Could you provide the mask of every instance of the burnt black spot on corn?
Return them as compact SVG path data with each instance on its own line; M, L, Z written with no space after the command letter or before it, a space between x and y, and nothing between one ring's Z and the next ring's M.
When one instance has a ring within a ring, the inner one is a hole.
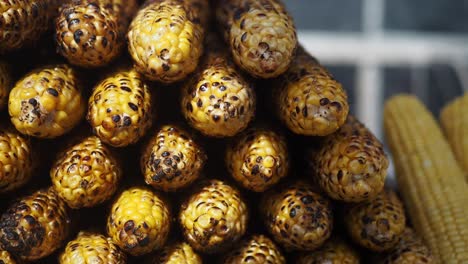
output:
M148 0L142 9L141 8L131 23L127 36L129 52L133 59L135 68L149 79L166 83L170 83L181 80L194 71L203 52L203 41L209 14L208 0Z
M402 237L396 246L393 250L386 254L380 263L383 264L411 264L415 263L428 264L433 264L438 263L428 248L423 242L415 233L412 229L406 228L403 233Z
M41 0L37 1L27 0L4 0L0 2L0 53L15 50L32 43L38 40L41 35L49 28L53 18L57 13L59 4L62 2L58 0Z
M7 104L8 100L8 96L11 89L12 81L10 74L10 70L8 66L5 61L0 61L0 110L2 110Z
M195 74L184 84L182 95L181 106L184 116L191 126L208 136L221 137L232 136L245 129L254 116L256 103L256 99L255 92L252 85L251 80L247 79L231 61L229 56L225 50L219 46L219 41L213 34L209 34L206 41L207 52Z
M300 264L306 264L319 263L323 264L327 263L332 264L357 264L361 263L359 254L353 247L348 244L342 239L335 237L328 240L322 247L314 251L300 253L295 263Z
M22 198L12 204L2 215L0 219L0 244L2 248L24 260L31 261L37 260L51 254L62 245L68 234L70 221L68 215L65 203L61 200L53 189L49 188L48 190L39 190L28 196Z
M181 263L190 264L202 264L202 260L200 256L193 249L188 243L184 242L180 242L178 243L172 244L165 247L159 252L149 257L148 258L145 263L148 264L177 264Z
M296 31L292 17L288 14L281 2L277 0L222 0L217 2L216 17L226 42L229 46L236 64L255 77L266 78L275 77L285 72L292 61L297 44L297 40Z
M298 134L312 136L326 136L338 130L345 122L348 115L349 109L347 94L339 82L335 80L331 74L314 58L310 55L301 47L300 47L289 69L275 81L276 86L274 95L276 103L277 113L282 122L292 131Z
M249 238L244 240L227 255L223 263L227 264L250 263L259 263L282 264L287 263L281 251L277 245L267 237L263 235L254 235Z
M125 43L125 33L132 17L136 11L137 7L137 0L73 0L61 7L60 15L56 18L56 35L57 51L63 56L67 58L70 63L84 67L97 67L106 65L118 56L121 52Z
M359 202L373 199L382 191L387 173L388 164L389 164L387 157L384 152L382 143L362 124L354 116L348 116L347 122L336 132L330 135L325 139L321 148L315 154L310 156L311 164L314 169L317 180L324 191L333 199L349 202Z
M329 200L315 192L309 184L302 182L297 182L282 188L276 188L264 194L260 205L263 221L267 229L276 241L288 250L313 250L319 247L330 237L333 226L333 218L331 204Z

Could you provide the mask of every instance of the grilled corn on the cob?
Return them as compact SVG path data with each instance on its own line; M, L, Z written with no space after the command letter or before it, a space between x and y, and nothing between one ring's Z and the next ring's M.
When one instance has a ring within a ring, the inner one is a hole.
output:
M334 199L349 202L359 202L373 199L382 191L387 173L387 169L389 163L383 149L383 145L379 141L370 131L353 116L349 116L347 122L335 133L326 138L320 150L312 155L311 160L318 182L322 188L328 195Z
M310 55L301 47L287 72L280 76L277 81L277 85L275 89L276 110L279 117L286 126L292 131L297 134L312 136L326 136L336 131L345 123L349 110L349 106L346 93L339 82L314 58Z
M278 0L221 0L217 2L216 15L221 30L227 43L230 47L234 61L247 72L256 77L265 78L275 77L285 72L288 68L293 58L297 43L296 29L292 18L286 11L284 5Z
M4 61L0 61L0 110L2 110L6 105L8 101L8 97L11 87L11 82L12 82L8 65Z
M260 264L266 263L275 264L282 264L286 263L285 259L280 249L276 246L274 242L267 237L263 235L253 235L253 236L245 240L228 254L228 255L224 261L225 264L239 264L243 263Z
M146 254L163 246L167 239L169 232L171 223L171 218L169 208L167 204L159 195L148 189L140 187L133 187L124 191L113 204L111 210L107 223L107 233L120 248L130 254L136 256Z
M24 260L31 261L37 260L50 254L60 247L68 235L70 221L68 217L67 209L65 204L58 196L54 189L50 188L46 190L39 190L28 196L22 198L12 204L3 214L0 219L0 247Z
M188 243L184 242L173 244L165 247L163 250L152 256L146 261L146 264L182 264L180 263L187 264L202 264L202 260L200 256L196 253Z
M278 134L272 131L260 129L250 129L241 135L234 141L232 145L227 148L226 161L228 169L233 178L243 185L243 187L256 192L262 192L271 187L288 174L289 166L289 160L287 147L285 139Z
M431 114L416 97L409 95L397 95L387 101L384 110L384 124L387 142L393 154L398 185L408 211L411 220L416 230L422 237L437 258L444 263L468 263L468 200L466 192L468 188L463 171L457 163L453 153L440 128Z
M432 264L436 263L436 261L427 247L423 243L419 237L409 228L406 228L403 234L401 239L395 248L390 252L389 252L381 263L384 264Z
M390 190L383 190L376 198L371 201L349 205L346 220L347 229L354 241L360 245L368 249L379 252L390 250L394 248L400 239L406 226L406 220L403 205L395 193Z
M288 250L313 250L321 246L331 235L333 224L333 218L331 204L329 200L315 192L312 186L303 182L296 182L284 188L278 188L270 191L265 194L260 205L263 220L267 229L278 243L284 246Z
M2 250L0 250L0 263L3 264L15 264L17 263L13 257L9 252Z
M191 196L181 207L179 219L185 238L194 249L207 253L211 253L225 248L234 244L242 237L246 230L248 215L248 211L245 203L236 189L218 180L211 180Z
M170 83L181 80L194 71L203 52L203 41L209 14L208 0L148 0L144 6L137 14L130 25L129 30L127 35L129 52L133 59L136 69L143 74L149 79L166 83Z
M146 183L158 189L166 191L173 191L187 186L196 180L200 175L207 158L203 150L200 146L196 144L186 132L175 126L167 125L162 127L150 141L141 157L141 169L145 179Z
M62 264L93 263L112 264L122 264L126 263L126 256L110 238L104 236L104 235L86 232L80 232L76 238L68 243L63 253L59 257L59 262Z
M18 131L24 134L42 138L54 138L63 135L74 127L83 118L86 105L85 101L80 93L81 92L78 83L78 79L74 70L65 64L60 65L55 65L45 66L29 73L19 81L16 84L10 93L9 100L9 111L12 122Z
M107 64L118 56L123 48L125 43L125 33L130 20L137 8L137 0L72 0L62 6L59 15L56 19L56 32L55 37L57 44L57 51L63 56L67 58L70 63L84 67L94 67L103 66Z
M137 142L145 134L152 124L152 113L151 96L149 88L147 84L139 73L132 69L123 69L116 72L99 83L95 88L89 100L88 107L87 120L91 125L95 134L105 142L115 147L123 147Z
M329 240L319 249L315 251L302 253L299 256L295 264L357 264L361 263L359 253L343 240L336 237L334 237Z
M59 196L72 208L77 209L84 207L93 207L111 198L117 189L122 173L120 166L109 149L103 143L99 138L92 136L82 140L75 145L67 149L58 156L50 171L52 183Z

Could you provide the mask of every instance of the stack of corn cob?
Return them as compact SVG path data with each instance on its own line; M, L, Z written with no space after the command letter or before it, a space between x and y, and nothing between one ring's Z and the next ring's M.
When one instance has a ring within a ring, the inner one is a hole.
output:
M0 2L0 109L5 109L0 134L0 263L20 263L24 261L47 263L210 263L359 263L376 254L382 263L406 263L467 262L467 200L464 176L440 131L418 103L406 96L388 102L385 119L389 142L397 165L402 203L396 192L384 187L389 162L382 143L355 117L350 114L346 91L321 63L298 44L293 20L279 0L206 0L147 0L142 6L135 0L39 0L7 0ZM461 116L468 104L461 98L443 111L442 122L459 161L466 166L464 137L467 124ZM18 63L19 58L28 58L28 64ZM415 137L415 129L421 129L422 136ZM56 54L46 47L54 43ZM408 216L417 234L407 224ZM420 121L409 126L410 118ZM294 159L299 152L305 159Z

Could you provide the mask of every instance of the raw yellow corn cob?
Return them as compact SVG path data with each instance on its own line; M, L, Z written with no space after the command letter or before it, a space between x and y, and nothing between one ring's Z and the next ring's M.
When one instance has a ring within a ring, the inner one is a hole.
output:
M2 250L0 250L0 264L15 264L17 263L10 253L6 251Z
M274 185L288 174L289 168L289 159L286 141L282 136L272 131L254 128L247 131L235 139L232 145L227 148L226 159L226 163L229 171L233 178L240 183L243 187L256 192L262 192Z
M109 264L126 264L126 256L112 240L112 239L100 234L85 232L80 232L75 239L68 243L64 251L60 254L59 259L60 264L96 263Z
M61 8L59 16L56 19L56 33L55 37L57 45L57 51L63 56L67 58L70 63L85 67L93 67L104 66L117 57L120 53L125 43L125 35L127 27L130 21L137 9L137 0L72 0L68 3L65 3Z
M68 234L70 226L70 221L65 203L59 198L53 187L46 190L39 190L28 196L22 198L12 204L2 215L0 219L0 247L4 250L6 250L24 260L31 261L37 260L49 255L62 245Z
M268 231L272 234L274 239L288 250L313 250L319 247L330 237L333 226L333 218L331 204L328 199L315 192L312 186L304 182L299 181L287 186L284 189L279 187L264 194L260 204L260 208L265 225Z
M141 169L146 183L153 186L154 188L166 191L174 191L187 186L196 180L200 175L206 161L207 157L202 148L192 140L190 136L184 131L177 127L172 125L164 125L150 141L147 146L141 157Z
M218 180L210 180L208 183L204 184L201 190L197 190L181 207L179 219L185 238L194 249L207 253L212 253L226 248L235 244L244 234L247 228L248 210L238 190Z
M400 239L406 226L406 219L403 205L395 193L390 190L383 190L376 198L371 201L348 205L346 217L346 227L354 242L368 249L379 252L386 251L393 249Z
M344 125L336 132L326 138L320 150L312 155L311 160L318 182L322 188L328 195L334 199L349 202L359 202L373 199L382 191L387 173L388 164L388 160L384 152L382 143L362 124L354 117L350 115Z
M440 115L440 120L442 127L454 153L458 161L462 168L465 172L466 179L468 179L468 91L464 95L456 99L452 102L445 106Z
M457 162L435 119L416 97L409 95L397 95L386 102L384 113L384 122L387 141L392 152L395 164L399 188L408 210L408 213L417 233L421 235L432 251L444 263L468 263L468 204L467 185L464 174Z
M386 255L381 263L384 264L433 264L437 263L436 258L435 260L428 248L424 245L420 238L409 228L406 228L401 239L394 250L393 250Z
M165 201L158 195L149 189L141 187L133 187L124 191L117 199L112 206L110 214L107 223L107 233L120 248L131 255L137 256L145 254L162 247L166 241L169 233L171 218L169 208Z
M8 101L8 96L11 89L12 82L8 65L4 61L0 61L0 110L2 110L6 105Z
M196 72L184 85L182 95L181 106L184 116L191 126L208 136L220 137L233 136L246 128L249 123L254 117L256 104L256 96L251 81L244 77L243 75L231 61L225 50L219 47L219 40L211 34L207 37L206 46L207 51L199 68Z
M184 78L190 73L194 71L203 52L203 41L209 14L208 0L148 0L145 5L137 14L130 25L129 30L127 35L129 52L132 57L137 70L151 80L155 80L166 83L178 81Z
M75 71L66 64L45 66L28 73L22 80L18 81L10 93L8 106L12 122L18 131L25 134L41 138L54 138L63 135L77 125L84 115L86 103L81 94L81 90L78 83L78 78Z
M58 156L50 171L52 183L59 196L72 208L77 209L84 207L92 207L102 203L111 198L117 189L122 175L122 171L117 161L108 147L96 136L91 136L84 139L66 150Z
M358 252L342 239L337 237L333 237L326 242L322 247L315 251L300 253L298 258L295 264L357 264L361 263L360 258Z
M287 72L280 76L278 81L276 81L275 97L278 116L287 127L296 134L311 136L326 136L338 130L345 122L348 115L349 109L347 94L338 81L314 58L310 55L301 47L299 47L297 54L290 67Z
M202 264L202 260L200 256L196 253L188 243L184 242L177 243L167 246L161 251L151 257L144 263L149 264Z
M151 94L148 85L142 78L142 76L133 69L119 70L99 83L94 89L93 93L89 99L88 106L87 120L91 125L95 134L105 142L115 147L124 147L128 145L136 143L140 138L144 136L152 124L152 115Z
M267 237L263 235L254 235L247 239L241 243L229 253L224 261L225 264L240 264L244 263L259 264L265 263L274 264L282 264L287 263L280 249L276 246L274 242Z
M216 15L221 30L227 43L230 47L234 61L247 72L256 77L265 78L275 77L285 72L288 68L294 56L294 53L297 46L297 39L295 26L292 17L288 14L283 5L279 0L221 0L217 2Z
M18 49L29 43L37 41L40 36L47 30L58 10L58 6L63 1L57 0L2 0L0 3L0 53L13 50Z

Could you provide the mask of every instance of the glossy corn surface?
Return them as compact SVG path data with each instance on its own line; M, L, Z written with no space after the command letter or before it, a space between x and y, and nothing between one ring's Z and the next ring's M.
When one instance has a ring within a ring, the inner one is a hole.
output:
M432 255L430 251L424 244L419 237L415 234L413 230L409 228L406 228L401 239L395 248L391 252L387 253L382 262L382 264L422 264L429 263L427 264L437 263L435 258Z
M198 253L194 251L192 247L188 243L184 242L180 242L178 243L172 244L165 247L161 251L150 257L148 259L145 263L148 264L181 264L179 263L188 264L202 264L202 260Z
M299 257L295 263L300 264L358 264L362 262L358 253L352 246L347 243L341 238L334 237L329 240L320 248L314 251L308 252L299 253Z
M231 251L226 258L223 263L228 264L253 263L262 264L260 263L282 264L287 263L281 251L275 244L272 240L267 237L263 235L254 235L247 239L246 239Z

